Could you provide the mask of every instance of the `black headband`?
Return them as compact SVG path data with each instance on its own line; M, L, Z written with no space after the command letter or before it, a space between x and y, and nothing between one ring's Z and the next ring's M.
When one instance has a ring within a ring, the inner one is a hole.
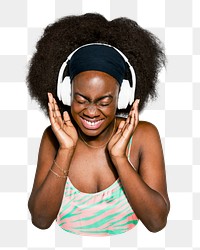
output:
M117 50L110 46L105 45L101 44L92 44L88 46L84 46L78 49L72 56L68 63L68 73L70 77L71 81L78 74L84 71L93 70L104 72L110 75L116 79L120 85L122 85L121 84L123 80L127 69L125 60L124 59Z

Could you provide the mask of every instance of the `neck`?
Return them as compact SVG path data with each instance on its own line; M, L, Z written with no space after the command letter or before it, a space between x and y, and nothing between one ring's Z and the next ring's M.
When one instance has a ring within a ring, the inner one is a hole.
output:
M102 148L106 147L108 143L112 137L115 131L116 119L114 119L110 124L102 133L97 136L88 136L84 134L83 134L81 130L77 130L79 131L80 140L81 139L85 145L91 148L98 149L98 148Z

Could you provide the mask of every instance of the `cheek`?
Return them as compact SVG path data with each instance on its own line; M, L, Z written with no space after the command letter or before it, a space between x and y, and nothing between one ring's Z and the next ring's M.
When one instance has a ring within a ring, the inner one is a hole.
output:
M76 104L72 101L71 106L71 113L73 116L81 111L81 109L80 105Z
M79 122L79 115L80 113L78 109L77 111L77 108L72 105L71 106L71 115L76 124L78 124L78 127L80 125Z
M117 108L116 102L117 103L116 101L115 104L114 102L111 106L104 109L101 109L101 111L104 115L108 117L109 115L110 117L115 116Z

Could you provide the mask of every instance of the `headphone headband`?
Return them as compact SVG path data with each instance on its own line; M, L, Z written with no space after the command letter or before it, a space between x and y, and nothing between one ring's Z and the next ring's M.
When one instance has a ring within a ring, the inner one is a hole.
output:
M101 45L106 46L112 48L118 52L122 57L129 67L130 73L131 73L132 87L130 86L130 82L124 79L121 85L118 102L118 109L125 109L128 105L129 103L130 105L133 103L135 94L136 78L135 72L132 66L129 62L127 57L118 49L108 44L100 43L91 43L80 46L76 49L68 56L66 60L62 65L59 71L57 85L57 95L59 99L59 100L63 102L63 104L70 106L71 104L71 84L70 77L68 76L63 77L66 66L67 68L68 63L74 54L75 53L81 48L93 45Z

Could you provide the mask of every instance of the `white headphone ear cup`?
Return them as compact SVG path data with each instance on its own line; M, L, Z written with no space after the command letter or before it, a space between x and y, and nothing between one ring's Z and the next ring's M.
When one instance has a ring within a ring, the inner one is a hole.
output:
M123 80L123 82L122 82L119 94L118 101L118 109L126 109L129 103L130 99L130 95L132 92L130 85L129 86L129 81L127 80Z
M71 84L70 79L67 75L63 80L63 81L60 85L60 91L61 99L64 105L72 106L71 105Z
M65 61L62 65L59 71L57 83L57 96L60 101L61 101L61 97L62 99L61 94L62 82L62 78L65 68L67 64L67 61Z
M135 97L136 82L136 77L135 72L132 66L130 65L129 64L130 73L131 71L132 81L132 85L130 99L129 104L132 105L134 101Z

